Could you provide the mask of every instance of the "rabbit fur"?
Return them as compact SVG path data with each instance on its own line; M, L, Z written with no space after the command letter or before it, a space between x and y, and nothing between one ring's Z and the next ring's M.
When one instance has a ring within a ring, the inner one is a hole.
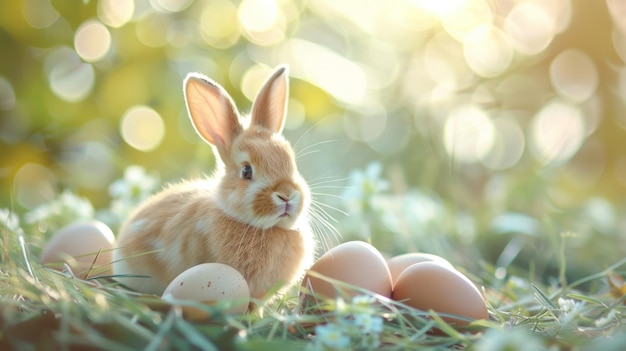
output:
M283 289L295 282L313 261L314 243L308 213L311 194L307 184L298 171L293 150L289 143L281 134L285 121L288 96L288 67L283 65L276 68L259 92L253 104L248 124L241 118L231 97L218 83L198 73L190 73L184 81L184 95L189 116L195 129L202 139L212 145L217 161L216 171L211 177L181 182L167 187L138 207L121 227L114 259L113 269L118 281L130 288L143 293L161 295L171 280L186 269L201 263L216 262L230 265L239 271L248 283L252 298L264 298L267 292L279 286Z

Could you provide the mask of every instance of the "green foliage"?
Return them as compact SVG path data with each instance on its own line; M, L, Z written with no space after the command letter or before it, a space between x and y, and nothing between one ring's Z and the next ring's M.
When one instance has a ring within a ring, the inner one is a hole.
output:
M561 274L545 280L518 276L523 270L512 265L495 266L483 261L473 276L466 266L458 266L483 288L491 320L475 321L466 328L452 327L433 311L418 311L402 304L364 291L353 299L319 300L304 299L296 287L272 304L256 301L258 308L247 315L230 315L222 313L228 307L227 303L211 306L195 302L162 300L156 296L142 295L123 289L108 277L93 276L84 281L74 277L70 270L60 273L41 266L31 252L39 250L44 240L37 241L30 231L47 223L61 225L55 206L65 209L66 213L77 213L86 202L76 201L73 194L66 192L46 207L47 211L36 208L23 216L29 218L38 213L40 224L25 231L20 225L20 218L8 210L2 210L2 274L0 278L1 334L0 345L3 349L42 348L134 349L271 350L307 349L314 350L371 350L422 349L445 350L451 347L464 347L470 350L526 350L620 348L626 344L619 337L624 331L624 294L626 288L619 274L623 274L626 258L568 284L566 270L568 263L562 251L558 262ZM365 191L344 197L345 207L356 206L355 201L362 202L361 211L373 211L381 221L371 220L366 226L378 231L384 224L406 221L406 214L385 206L377 207L375 197L385 196L386 180L379 177L377 165L371 165L362 173L354 172L350 181L357 187L364 183ZM111 213L123 199L128 207L143 200L134 185L146 183L151 176L134 166L116 184L111 207L97 212L102 218L117 222ZM390 247L407 247L409 241L391 226L389 236L383 238L369 237L374 245L389 245L389 237L396 238ZM464 247L443 233L431 248L444 247L459 250ZM454 218L445 207L421 206L435 218ZM436 203L436 199L410 191L401 201ZM337 225L341 232L350 233L351 223L342 221ZM444 223L436 220L431 223L435 229ZM190 313L189 308L205 313ZM563 249L568 235L563 235Z

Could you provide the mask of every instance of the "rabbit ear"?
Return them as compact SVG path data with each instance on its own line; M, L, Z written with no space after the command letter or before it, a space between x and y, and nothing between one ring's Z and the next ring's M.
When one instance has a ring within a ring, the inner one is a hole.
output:
M232 141L238 134L242 132L243 128L239 121L239 114L234 103L229 95L220 85L203 75L196 73L189 73L184 82L184 92L187 109L193 125L197 133L206 141L216 146L223 157L230 147Z
M289 89L288 78L288 66L284 65L279 65L272 75L263 86L257 96L253 104L251 113L252 121L252 125L262 126L276 133L281 133L284 126Z

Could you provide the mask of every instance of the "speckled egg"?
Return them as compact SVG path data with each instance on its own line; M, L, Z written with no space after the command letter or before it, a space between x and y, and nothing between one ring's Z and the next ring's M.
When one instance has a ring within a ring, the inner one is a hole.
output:
M242 274L232 267L228 265L219 263L204 263L192 267L180 273L177 277L173 279L164 291L163 298L167 299L190 300L209 304L213 304L219 301L227 300L232 303L231 307L224 311L227 313L243 313L247 310L250 298L250 293L248 285Z
M439 256L433 254L417 252L413 252L392 257L387 260L387 263L389 267L393 282L397 282L397 278L403 270L413 264L421 262L437 262L450 268L450 269L454 269L453 265L445 259Z
M453 314L470 319L488 319L488 313L485 301L477 287L464 275L458 271L438 262L420 262L407 267L398 277L393 291L392 298L414 308L425 311L433 310L439 313ZM445 321L451 324L459 326L467 326L469 322L456 318L441 316Z
M40 262L49 267L59 270L63 270L63 263L67 263L77 277L84 279L88 276L108 275L112 273L111 265L112 257L112 251L115 246L115 238L110 228L105 224L98 221L90 220L84 220L72 223L64 227L54 234L44 247L40 255Z
M340 291L339 296L351 297L363 293L353 289L332 283L317 276L320 275L379 294L386 297L391 297L392 283L389 269L381 253L370 244L359 241L351 241L339 245L331 249L316 261L307 273L302 283L303 287L317 297L324 297L335 298Z

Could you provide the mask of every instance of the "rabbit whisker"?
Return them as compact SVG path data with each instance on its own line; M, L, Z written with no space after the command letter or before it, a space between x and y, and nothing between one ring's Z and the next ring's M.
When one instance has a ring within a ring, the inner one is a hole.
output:
M340 232L336 229L332 223L338 223L338 221L324 209L328 208L339 212L345 214L344 212L332 206L315 201L312 201L310 211L310 222L314 232L321 241L325 249L327 250L333 246L332 244L337 244L341 238Z
M301 149L296 152L296 160L300 159L302 157L320 152L323 150L317 149L316 149L311 150L312 148L323 145L331 143L337 142L337 140L326 140L324 141L318 142L307 146Z
M325 117L319 120L310 126L298 139L293 145L293 149L296 150L300 142L309 134L320 124L328 118L328 116Z

